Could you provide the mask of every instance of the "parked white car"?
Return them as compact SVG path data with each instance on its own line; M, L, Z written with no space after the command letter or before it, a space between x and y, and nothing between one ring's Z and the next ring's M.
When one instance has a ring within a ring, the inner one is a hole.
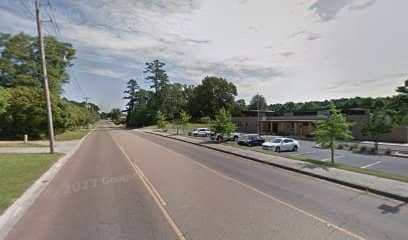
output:
M193 129L193 131L191 133L192 136L205 137L206 137L210 136L211 132L210 129L206 128L195 128L197 129Z
M271 150L276 152L287 151L297 151L299 148L299 142L296 140L289 138L276 138L271 141L266 142L262 144L263 149L267 150Z

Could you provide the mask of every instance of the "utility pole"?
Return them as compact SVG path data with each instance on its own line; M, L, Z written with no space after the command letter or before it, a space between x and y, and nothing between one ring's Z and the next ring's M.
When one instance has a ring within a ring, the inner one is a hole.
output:
M43 76L43 83L44 87L46 104L48 121L49 142L50 152L51 154L54 153L54 133L53 122L51 106L50 94L49 89L47 72L44 45L44 41L43 36L41 30L40 4L40 0L35 0L36 17L38 36L40 51Z
M85 100L85 105L87 109L89 109L88 100L92 98L86 97L82 98Z
M260 134L260 111L259 98L260 100L259 96L259 93L257 93L257 133Z

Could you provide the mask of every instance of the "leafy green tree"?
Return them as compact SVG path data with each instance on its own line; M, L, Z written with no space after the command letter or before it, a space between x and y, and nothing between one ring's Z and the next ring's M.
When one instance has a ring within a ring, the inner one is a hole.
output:
M120 119L122 115L121 110L118 108L113 108L110 113L111 117L111 119L114 123L118 124L120 121Z
M7 87L25 86L38 87L42 87L42 74L40 62L40 56L37 37L34 37L21 33L16 35L0 34L0 86ZM51 92L58 95L62 93L62 85L69 82L69 76L65 69L73 64L71 62L74 57L75 51L71 44L57 41L53 36L46 36L44 40L46 56L48 77Z
M253 96L249 104L248 109L251 110L258 110L258 106L259 108L259 110L266 110L268 109L268 105L264 96L258 94L254 96Z
M157 112L154 107L155 107L153 99L155 94L154 92L143 89L140 89L140 90L136 92L135 97L134 106L133 110L131 114L131 117L129 125L131 127L142 127L155 124L155 120Z
M235 85L222 78L216 77L208 77L208 76L203 79L201 84L197 86L194 90L194 97L190 106L192 111L192 115L197 119L204 116L214 116L222 107L227 111L231 111L235 103L234 99L237 94L237 90Z
M371 136L373 138L375 145L375 151L378 152L378 142L379 137L381 134L385 134L391 132L391 131L395 125L392 117L385 109L381 108L382 109L375 109L373 112L369 113L368 121L367 122L362 129L362 134Z
M9 100L11 96L9 92L5 89L1 87L0 88L0 115L6 112L7 107L9 106Z
M159 112L157 115L156 122L158 128L161 129L165 129L166 127L166 118L164 114Z
M396 91L401 94L408 95L408 80L406 80L403 86L399 86Z
M221 108L217 113L215 116L215 119L213 127L215 132L224 135L228 135L232 133L235 129L236 127L234 123L232 123L231 116L232 115L223 108Z
M128 100L128 101L126 104L126 109L127 113L126 120L126 124L129 125L130 123L131 115L135 104L137 91L139 90L139 87L137 81L133 79L131 79L127 82L127 86L125 91L124 92L126 95L122 98Z
M330 148L331 152L331 162L334 163L334 159L335 145L336 140L348 140L352 139L350 131L351 124L347 122L346 118L341 114L340 110L337 109L332 101L330 104L330 110L331 114L324 120L319 122L316 129L314 133L316 136L316 142L322 145Z
M179 117L176 121L177 129L177 134L179 134L179 125L182 129L183 133L185 132L185 129L191 119L191 115L190 115L186 112L183 110L182 110L179 115Z
M155 90L156 94L157 93L169 84L169 81L168 76L166 72L163 68L165 65L165 63L161 62L158 60L154 60L154 61L146 63L146 67L144 71L144 73L150 74L144 79L152 83L151 87Z
M186 98L184 91L184 87L182 84L178 83L173 83L175 84L170 84L165 88L160 92L162 92L162 96L164 100L160 109L158 110L165 114L169 120L173 120L177 119L181 109L185 109L187 105Z
M184 132L191 119L191 115L190 115L186 112L185 111L181 111L180 116L182 131Z

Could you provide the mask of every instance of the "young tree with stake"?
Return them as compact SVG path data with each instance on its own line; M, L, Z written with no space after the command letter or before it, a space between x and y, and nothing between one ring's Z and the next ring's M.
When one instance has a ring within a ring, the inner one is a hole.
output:
M330 148L331 152L331 163L334 163L334 159L335 145L336 140L351 140L352 138L350 131L351 124L347 120L336 107L333 102L330 102L330 115L324 120L318 123L316 129L314 133L317 137L316 142L322 145Z

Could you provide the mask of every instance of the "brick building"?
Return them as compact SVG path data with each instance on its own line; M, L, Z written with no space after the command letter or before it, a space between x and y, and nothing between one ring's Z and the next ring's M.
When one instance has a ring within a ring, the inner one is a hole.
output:
M255 133L258 131L258 123L260 134L267 134L285 136L290 136L306 138L311 138L317 122L321 119L321 116L327 116L330 114L329 110L323 109L325 110L303 110L279 112L265 111L260 111L259 122L258 121L257 111L245 110L242 117L232 117L238 132ZM342 109L343 114L353 125L351 132L355 140L373 140L368 136L363 136L361 130L368 118L368 109L355 108L353 109ZM393 129L390 133L384 134L380 136L380 141L389 142L408 143L408 126L400 126Z

